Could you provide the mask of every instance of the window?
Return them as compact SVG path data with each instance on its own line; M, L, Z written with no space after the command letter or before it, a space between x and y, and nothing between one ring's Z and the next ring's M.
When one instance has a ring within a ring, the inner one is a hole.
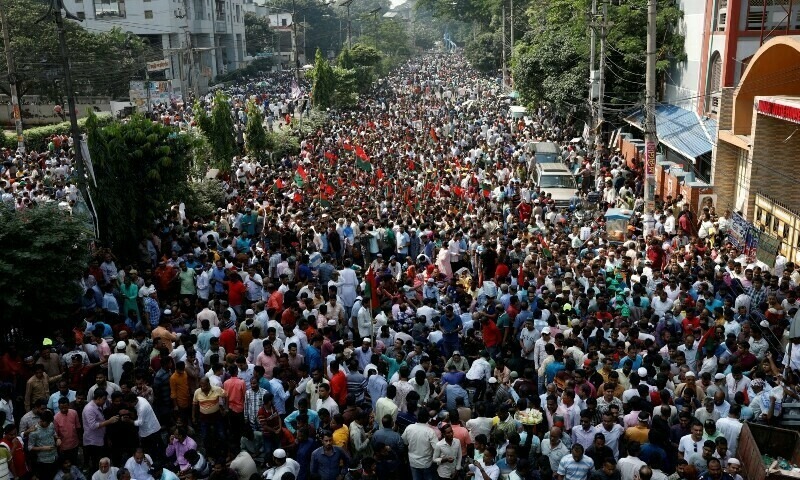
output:
M107 18L111 17L124 18L126 17L125 6L124 0L94 0L95 14L95 18Z
M746 30L760 30L761 28L770 29L787 25L787 21L792 17L788 15L790 0L749 0L747 15L746 26Z
M719 110L721 95L722 65L721 57L718 52L714 52L711 58L708 85L707 105L706 109L708 113L717 114Z
M77 12L76 13L77 17L81 20L85 20L86 17L85 12L81 11Z
M282 18L281 21L281 26L287 26L287 20L286 18Z
M720 0L717 7L716 31L723 32L725 31L727 18L727 0Z
M151 10L145 10L144 13L144 18L147 19L153 19L153 11Z
M83 3L83 0L76 0L75 3Z

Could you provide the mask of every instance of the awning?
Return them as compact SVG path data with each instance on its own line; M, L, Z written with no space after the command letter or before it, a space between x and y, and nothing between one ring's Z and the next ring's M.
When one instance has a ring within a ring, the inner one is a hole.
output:
M684 157L693 160L711 151L716 142L716 136L717 124L716 120L705 117L701 117L692 111L668 104L661 104L656 106L656 126L658 141ZM644 113L642 109L638 109L625 118L626 122L643 131L644 121Z

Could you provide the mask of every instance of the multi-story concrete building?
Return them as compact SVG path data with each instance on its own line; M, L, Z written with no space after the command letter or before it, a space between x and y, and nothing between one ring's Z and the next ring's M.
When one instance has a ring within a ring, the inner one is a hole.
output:
M172 80L173 90L178 96L184 93L201 94L206 92L210 81L220 74L243 66L246 57L243 0L65 0L65 6L83 20L82 25L87 29L108 31L115 27L146 39L154 46L161 48L170 65L165 72L167 78Z
M656 167L657 193L663 196L682 194L697 208L701 200L717 202L731 206L737 206L727 198L718 198L729 194L717 188L718 178L715 174L714 157L717 153L718 135L727 130L719 125L724 89L733 89L738 85L755 54L763 44L775 37L800 36L800 0L676 0L684 15L678 30L685 36L686 60L676 65L666 73L666 81L660 86L662 94L656 113L660 155ZM635 141L642 136L642 112L636 112L626 119L632 127L626 143L619 145L631 156L643 155L643 143Z

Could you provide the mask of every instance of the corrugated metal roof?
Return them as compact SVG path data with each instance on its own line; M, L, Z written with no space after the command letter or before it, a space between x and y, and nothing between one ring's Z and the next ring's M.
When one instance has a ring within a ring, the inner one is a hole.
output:
M711 151L716 142L717 121L706 117L702 118L694 112L669 104L658 104L656 108L656 124L658 140L676 152L690 159L694 159ZM642 109L638 109L624 120L639 129L643 129L644 119L644 113Z

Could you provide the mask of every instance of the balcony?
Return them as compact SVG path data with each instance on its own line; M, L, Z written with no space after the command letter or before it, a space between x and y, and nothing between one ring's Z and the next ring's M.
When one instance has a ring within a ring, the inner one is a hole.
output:
M224 19L221 20L219 19L214 22L214 29L215 33L219 33L224 34L228 32L227 23Z

